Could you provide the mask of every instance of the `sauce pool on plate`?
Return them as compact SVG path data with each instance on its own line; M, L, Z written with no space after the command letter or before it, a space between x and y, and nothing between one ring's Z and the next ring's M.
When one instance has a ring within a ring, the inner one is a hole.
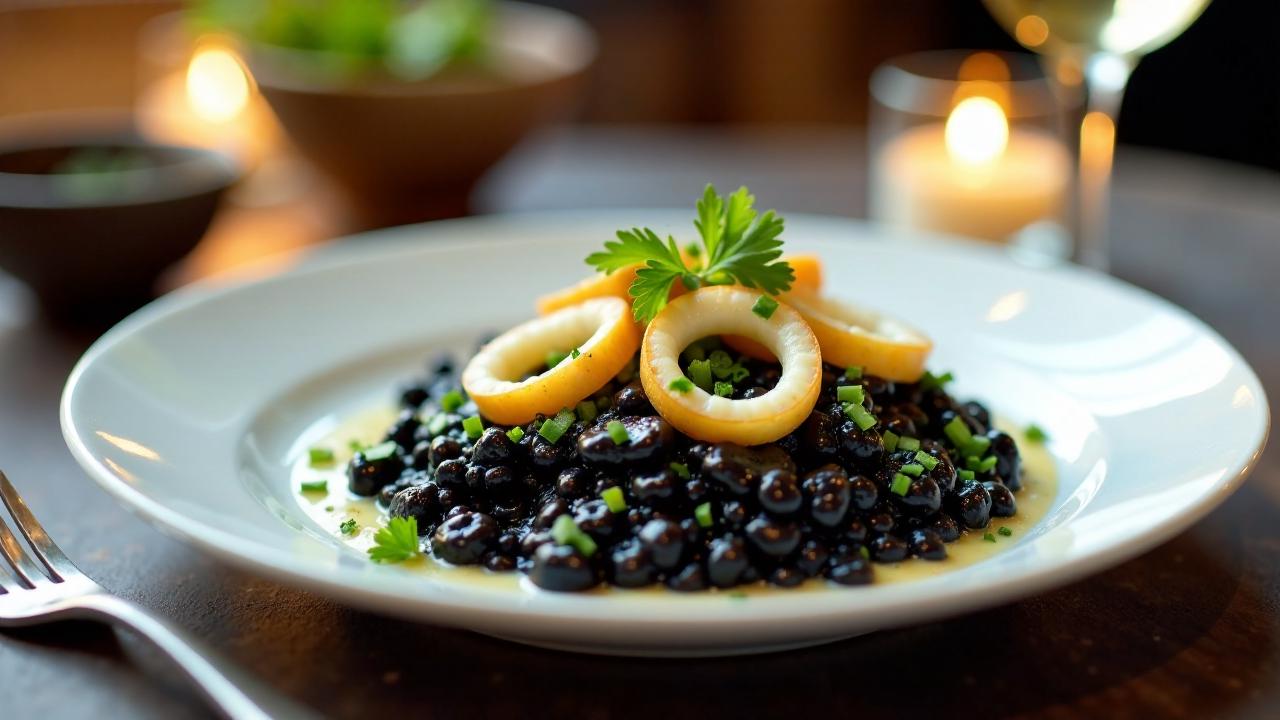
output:
M348 492L345 468L353 452L352 445L375 445L397 414L393 407L381 407L359 412L326 429L318 422L297 445L289 480L299 506L318 526L362 556L374 544L373 535L386 521L386 514L372 498L358 497ZM948 558L939 562L916 559L890 564L875 563L875 584L906 582L948 572L983 560L1011 548L1047 514L1057 494L1057 480L1053 460L1043 444L1029 440L1021 430L999 420L995 424L1014 438L1021 452L1024 471L1023 488L1016 493L1017 515L1006 518L993 518L986 531L967 530L961 538L947 545ZM495 572L476 567L455 567L424 557L398 565L405 571L422 573L452 582L478 584L514 592L541 592L518 571ZM736 595L782 594L805 590L850 591L818 578L808 580L798 588L777 588L761 582L728 590L713 590L707 592ZM590 592L623 596L647 595L658 591L672 596L687 596L656 585L638 591L603 585ZM334 456L331 462L312 465L307 449L313 447L329 449ZM308 485L324 480L325 490L302 490Z

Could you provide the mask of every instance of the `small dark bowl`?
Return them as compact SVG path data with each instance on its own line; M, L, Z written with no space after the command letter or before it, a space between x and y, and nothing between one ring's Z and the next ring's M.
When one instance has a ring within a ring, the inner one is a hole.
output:
M126 129L44 133L0 141L0 267L26 283L36 294L45 310L55 318L81 320L112 319L150 299L160 273L190 252L207 230L223 193L240 175L234 162L225 155L207 150L150 143Z

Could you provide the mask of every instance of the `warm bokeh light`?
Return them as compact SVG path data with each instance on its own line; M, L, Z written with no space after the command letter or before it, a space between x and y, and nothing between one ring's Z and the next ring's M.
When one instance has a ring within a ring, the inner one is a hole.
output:
M231 51L220 47L203 47L195 53L188 67L186 77L186 91L188 100L194 112L205 121L216 123L228 122L240 115L248 105L251 94L251 87L248 75L240 61Z
M1008 82L1011 78L1009 66L1003 58L992 52L981 51L970 54L962 62L957 71L957 79L963 82L974 81L983 81L997 83Z
M1072 88L1081 86L1084 80L1083 70L1076 59L1071 56L1064 56L1053 62L1053 70L1055 79L1065 87Z
M1046 21L1037 15L1032 14L1022 17L1015 26L1015 37L1019 43L1028 48L1035 48L1043 44L1049 38L1049 27Z
M1007 116L1011 111L1011 100L1009 88L1012 73L1005 59L995 53L983 51L970 54L961 63L957 71L958 85L952 100L953 105L957 105L969 98L976 97L986 98L996 102Z
M1087 113L1081 125L1080 149L1080 161L1083 170L1104 173L1109 172L1111 167L1115 140L1115 126L1113 120L1102 112L1095 111Z
M957 104L946 121L945 130L945 144L949 155L954 159L969 165L981 165L989 163L999 157L1004 151L1008 143L1009 129L1007 118L999 103L987 97L970 97Z

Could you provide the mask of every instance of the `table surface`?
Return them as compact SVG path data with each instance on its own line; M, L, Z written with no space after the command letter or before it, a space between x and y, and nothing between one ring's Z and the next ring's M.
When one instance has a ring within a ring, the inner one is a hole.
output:
M0 281L0 463L68 554L106 587L186 627L281 691L333 717L508 717L546 715L579 718L654 716L707 718L724 714L869 717L925 714L1060 717L1278 717L1280 709L1280 450L1270 449L1245 487L1195 527L1160 548L1108 572L1025 601L937 623L875 634L818 648L759 657L688 661L598 658L536 650L472 634L379 617L225 567L162 535L119 507L83 474L62 445L56 406L67 372L93 336L48 327L13 283ZM1250 360L1273 398L1280 397L1280 175L1194 158L1123 147L1118 155L1113 220L1115 274L1186 307L1215 327ZM529 142L477 191L483 211L581 206L685 206L708 178L724 186L748 184L770 207L856 216L862 213L865 182L863 140L854 132L815 128L767 132L618 128L559 131ZM7 718L204 718L208 712L167 665L135 639L92 625L68 624L0 634L0 714ZM233 208L186 270L196 275L264 252L314 241L342 223L312 199L292 208Z

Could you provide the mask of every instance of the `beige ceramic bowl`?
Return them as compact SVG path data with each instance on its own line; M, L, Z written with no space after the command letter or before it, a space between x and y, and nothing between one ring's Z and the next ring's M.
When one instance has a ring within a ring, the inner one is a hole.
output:
M299 151L347 191L360 221L371 227L465 214L472 187L481 176L531 130L570 111L597 50L594 35L582 20L559 10L518 3L499 4L491 38L491 64L497 71L454 69L415 83L384 77L335 78L315 71L325 60L315 53L257 46L249 52L251 68L260 89Z

